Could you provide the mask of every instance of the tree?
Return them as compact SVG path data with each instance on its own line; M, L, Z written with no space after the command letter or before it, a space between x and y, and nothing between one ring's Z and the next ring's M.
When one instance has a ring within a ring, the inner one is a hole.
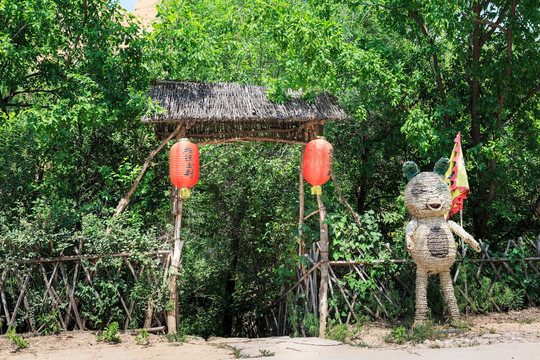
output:
M540 62L540 51L536 45L538 32L540 28L540 12L536 1L512 1L414 2L389 1L377 3L386 20L403 24L398 30L402 35L417 39L418 45L429 60L429 71L422 76L419 86L408 94L406 102L413 103L416 97L420 97L419 105L429 105L422 110L432 121L422 125L441 137L451 138L451 133L467 130L469 134L465 141L468 158L472 160L472 202L475 236L482 239L489 235L488 223L490 219L503 217L510 212L497 199L496 192L504 192L506 188L515 188L517 170L525 177L537 176L535 161L529 157L514 157L517 149L525 156L538 149L539 125L537 120L539 107L537 94L540 89L540 68L534 65ZM418 124L406 122L403 131L412 132ZM529 124L529 134L524 133L519 129L524 122ZM537 199L529 197L527 208L532 208L531 203ZM392 23L386 22L387 28L396 28ZM538 184L531 184L533 188L538 188ZM521 164L516 169L514 162ZM429 95L421 94L427 90Z
M0 177L5 198L0 208L8 212L17 207L30 208L32 202L40 198L61 213L70 209L101 212L109 200L116 201L117 193L125 184L117 181L132 176L134 162L138 162L139 152L148 146L148 131L134 118L147 106L144 94L149 84L149 74L143 66L143 49L146 43L134 18L121 11L116 3L104 0L96 1L29 0L25 1L3 1L0 5L0 125L2 140L2 153ZM77 223L78 214L72 220Z

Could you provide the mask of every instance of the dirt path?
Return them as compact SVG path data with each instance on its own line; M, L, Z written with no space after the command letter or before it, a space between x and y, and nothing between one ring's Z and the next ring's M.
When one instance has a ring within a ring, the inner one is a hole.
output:
M168 342L165 336L150 335L148 346L138 345L135 340L136 334L121 334L122 342L116 345L110 345L96 340L96 334L88 331L78 331L49 336L27 337L29 347L15 352L12 342L5 336L0 336L0 360L27 360L31 359L80 360L103 359L124 360L161 359L204 360L230 359L241 357L268 357L274 360L308 359L355 360L364 357L369 359L394 360L424 359L451 360L536 360L540 359L540 307L510 313L470 317L466 321L470 328L468 332L448 335L445 339L424 342L419 344L406 343L402 345L385 343L384 338L390 333L392 325L385 323L372 323L345 340L358 346L347 345L337 341L314 338L300 338L276 337L259 339L225 338L212 338L207 341L193 337L186 342Z

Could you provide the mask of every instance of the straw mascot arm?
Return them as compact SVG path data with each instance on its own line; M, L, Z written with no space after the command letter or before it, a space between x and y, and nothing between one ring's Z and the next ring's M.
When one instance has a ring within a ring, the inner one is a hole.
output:
M417 227L417 223L415 220L411 220L408 224L406 228L406 244L407 248L410 252L414 247L414 233Z
M452 221L447 221L451 231L455 234L461 238L475 250L475 251L480 252L481 250L479 243L474 239L472 235L468 234L461 226L456 223Z

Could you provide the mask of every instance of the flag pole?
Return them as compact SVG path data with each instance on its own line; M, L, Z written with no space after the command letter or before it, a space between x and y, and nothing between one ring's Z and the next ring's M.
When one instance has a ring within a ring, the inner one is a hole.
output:
M464 265L465 285L465 296L468 297L468 292L467 273L467 267L465 263L461 263ZM463 261L464 261L466 253L466 250L463 238L461 238L462 253L462 257ZM461 208L460 211L460 225L463 229L463 208Z

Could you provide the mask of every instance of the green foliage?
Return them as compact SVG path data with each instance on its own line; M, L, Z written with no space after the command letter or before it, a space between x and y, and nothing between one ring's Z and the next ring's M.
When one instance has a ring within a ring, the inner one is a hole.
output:
M327 327L325 334L326 338L342 342L350 341L356 334L362 330L361 325L357 324L356 326L350 326L346 324L339 324L339 325Z
M261 354L261 357L270 357L275 355L275 353L270 351L270 350L263 349L259 349L259 353Z
M37 317L38 323L41 329L41 333L44 335L54 334L58 334L62 329L58 320L58 311L54 310L49 314L42 314Z
M405 343L407 339L407 333L406 329L402 326L394 326L391 331L390 333L385 339L386 342L401 344Z
M443 339L446 335L441 327L434 325L433 322L428 320L421 324L408 329L402 326L393 327L389 335L385 339L386 342L392 343L403 344L408 341L414 343L422 343L426 340L438 340Z
M16 334L16 332L15 328L12 328L8 333L8 339L11 340L17 351L18 350L23 349L28 347L29 343L26 339L25 341L22 336Z
M123 340L117 335L119 330L119 326L118 322L114 322L105 327L104 331L96 336L97 341L104 341L110 343L119 343Z
M135 340L138 345L142 345L146 346L149 345L149 334L147 330L143 329L139 330L138 336L135 337Z
M236 348L237 347L231 347L232 351L233 349L233 354L234 358L248 358L251 356L247 355L243 355L241 354L241 350Z
M314 337L318 337L319 335L319 319L314 316L313 314L309 313L305 315L304 322L304 327L308 336Z
M168 342L176 343L181 344L185 343L188 339L188 335L178 332L176 333L170 333L164 336L166 337Z

